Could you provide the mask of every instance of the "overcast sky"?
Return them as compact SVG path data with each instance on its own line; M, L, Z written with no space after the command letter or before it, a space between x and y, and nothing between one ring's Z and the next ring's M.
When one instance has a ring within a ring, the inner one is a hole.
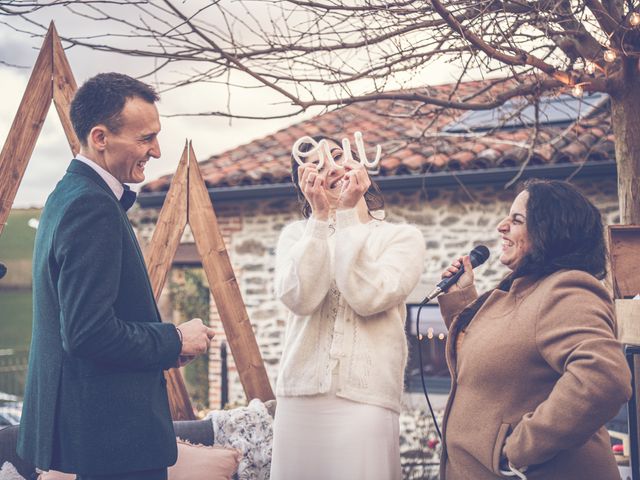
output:
M201 160L274 132L289 125L313 116L317 109L297 117L274 120L232 120L209 117L163 117L160 138L162 158L150 161L146 168L146 182L175 170L186 138L192 139L197 158ZM63 175L72 156L55 110L52 106L17 194L13 207L42 206L58 179ZM0 25L0 125L0 141L4 144L26 86L33 65L42 42L42 38L33 38L16 32L4 25ZM116 71L134 76L147 72L150 63L136 58L98 52L84 48L76 47L66 52L78 85L99 72ZM227 87L209 84L185 88L163 93L159 107L161 115L208 110L224 110L227 103ZM283 97L268 89L252 89L233 94L231 98L232 108L247 114L268 115L280 111ZM59 33L64 37L66 29L78 32L78 18L69 18L68 14L54 19ZM447 68L439 68L436 75L430 75L429 82L435 84L452 81L453 77ZM28 68L17 68L9 65L24 66ZM48 23L48 19L42 18L43 23Z

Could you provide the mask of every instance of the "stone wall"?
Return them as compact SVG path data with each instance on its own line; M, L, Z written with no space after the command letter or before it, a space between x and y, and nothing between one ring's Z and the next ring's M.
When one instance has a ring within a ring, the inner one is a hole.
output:
M468 186L464 187L454 185L411 192L395 192L385 195L387 219L392 222L408 222L417 226L423 233L428 253L421 282L409 298L409 302L419 302L438 280L441 272L453 259L469 251L477 244L486 244L492 255L485 265L478 269L477 280L478 290L483 291L495 285L508 271L499 263L499 236L495 227L508 212L516 191L504 189L503 185ZM287 311L273 296L273 277L275 261L275 250L279 233L286 224L300 218L297 201L288 199L256 200L217 205L216 211L221 229L271 382L275 386ZM433 437L433 427L427 422L426 402L424 407L405 412L402 417L403 435L403 451L410 456L411 452L423 452L430 459L428 440ZM602 211L606 224L618 223L618 209L615 177L575 182ZM220 404L220 345L226 338L213 301L210 322L218 333L210 351L210 406L217 409ZM150 239L158 210L137 210L133 220L143 241ZM231 355L229 355L229 399L231 403L242 404L246 402ZM183 241L193 241L188 231L184 235Z

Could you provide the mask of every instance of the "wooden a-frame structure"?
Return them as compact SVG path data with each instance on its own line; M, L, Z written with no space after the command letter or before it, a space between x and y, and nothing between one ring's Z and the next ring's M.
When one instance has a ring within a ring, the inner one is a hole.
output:
M198 166L190 141L185 147L162 209L145 259L155 298L159 298L186 224L190 225L216 305L218 309L246 396L250 399L257 398L266 401L274 397L257 344L218 225L213 206ZM0 235L5 225L19 186L45 120L52 100L56 108L73 155L80 151L80 144L73 130L69 114L69 107L77 86L53 22L47 33L5 144L0 154ZM179 369L170 369L166 374L172 416L176 420L195 419L194 413Z

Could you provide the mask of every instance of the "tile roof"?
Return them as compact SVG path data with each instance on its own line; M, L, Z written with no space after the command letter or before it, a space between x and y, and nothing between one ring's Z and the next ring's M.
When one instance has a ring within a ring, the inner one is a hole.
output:
M382 145L383 154L379 176L389 176L444 171L453 171L520 166L530 156L528 165L592 161L614 160L614 139L611 127L609 110L606 106L570 125L542 125L535 135L532 128L519 128L461 134L446 133L442 129L465 113L452 109L441 110L437 116L433 107L417 108L416 103L394 100L379 100L349 105L290 126L275 133L230 150L200 162L202 174L208 187L220 187L288 183L290 178L290 158L292 144L301 136L322 134L340 139L348 135L351 140L355 131L362 131L366 146ZM480 81L460 83L453 99L460 99L482 89L487 83ZM142 192L162 192L168 190L172 175L167 175L143 185ZM427 86L428 94L446 99L455 85ZM530 147L532 137L536 140Z

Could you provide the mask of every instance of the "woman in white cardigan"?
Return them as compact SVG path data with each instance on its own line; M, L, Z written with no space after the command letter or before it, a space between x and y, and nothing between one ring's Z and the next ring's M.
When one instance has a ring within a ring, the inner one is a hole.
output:
M404 325L406 316L405 300L420 279L426 250L421 232L413 226L392 224L376 218L371 212L384 206L381 195L360 163L342 158L342 150L335 141L329 141L333 161L320 170L313 154L302 167L292 160L292 179L304 202L303 213L307 219L290 224L283 230L277 248L275 282L276 295L288 308L284 347L276 389L277 399L271 473L271 480L393 480L401 478L399 447L399 415L407 353Z

